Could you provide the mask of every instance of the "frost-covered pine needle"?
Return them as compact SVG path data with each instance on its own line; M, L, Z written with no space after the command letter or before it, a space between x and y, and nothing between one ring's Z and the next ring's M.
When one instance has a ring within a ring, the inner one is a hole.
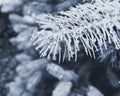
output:
M62 11L58 13L59 14L54 16L50 14L46 14L40 15L36 17L37 21L38 22L40 27L40 31L33 32L32 36L33 42L34 40L34 45L36 45L36 49L39 50L40 56L45 57L43 56L47 56L49 59L52 55L53 60L56 60L56 55L59 54L59 61L61 60L65 61L64 60L66 56L68 60L71 60L74 56L76 61L77 59L77 55L80 50L81 43L84 47L86 54L95 57L95 52L101 50L99 51L103 52L103 48L104 46L107 51L107 42L114 44L115 47L118 51L120 48L120 39L117 34L118 31L115 31L120 29L120 5L119 0L115 0L111 1L107 0L104 1L100 0L96 0L96 2L92 4L87 4L89 3L82 5L79 4L75 7L71 7L69 11Z

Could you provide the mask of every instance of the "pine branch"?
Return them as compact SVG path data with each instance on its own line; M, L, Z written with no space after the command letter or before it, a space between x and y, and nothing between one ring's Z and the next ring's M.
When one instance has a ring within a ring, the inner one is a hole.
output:
M0 0L0 5L16 5L17 3L17 5L21 4L23 0L15 0L13 3L13 0Z
M49 64L48 64L46 68L47 68L48 73L50 74L59 80L65 81L69 81L76 80L78 77L76 73L74 71L70 70L65 70L61 67L60 66L53 63Z
M22 6L23 0L14 0L14 3L13 0L0 0L0 11L2 12L6 12L4 13L14 11L20 9L18 8L21 4Z
M53 89L52 96L68 96L68 95L70 92L72 87L72 83L69 81L70 82L66 81L60 81L54 90Z
M67 55L67 59L70 60L71 60L71 58L75 57L75 60L77 60L77 52L81 50L80 47L81 42L84 47L86 54L91 56L95 58L95 52L100 50L102 54L103 52L103 48L104 46L107 51L107 42L112 43L114 44L116 49L119 50L120 48L120 39L117 34L117 33L114 29L114 27L116 27L118 31L120 28L120 18L119 20L120 14L119 0L109 1L108 0L106 1L99 0L93 4L90 4L78 5L75 7L71 7L69 11L64 12L64 11L59 12L58 15L52 16L54 15L46 14L40 15L36 17L37 21L38 24L39 22L40 30L40 31L35 32L32 34L32 38L34 42L34 45L36 45L36 50L39 50L39 53L41 57L47 56L47 58L50 58L52 55L53 60L56 60L56 55L59 54L59 61L61 60L65 61L64 60ZM61 42L65 42L64 43L62 46Z
M17 77L15 77L14 81L7 84L6 87L9 88L9 92L7 96L34 96L31 94L33 94L36 88L37 84L41 81L42 75L42 70L44 70L47 64L51 62L44 58L41 59L32 61L26 62L23 63L18 66L16 70L18 74Z

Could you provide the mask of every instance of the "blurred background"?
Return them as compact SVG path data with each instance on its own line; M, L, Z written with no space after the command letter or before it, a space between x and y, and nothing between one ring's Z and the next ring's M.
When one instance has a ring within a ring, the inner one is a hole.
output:
M69 9L69 7L74 6L79 3L83 4L88 2L89 4L90 0L0 0L0 96L52 96L51 93L54 88L57 81L56 79L49 75L44 75L45 79L43 78L39 84L40 77L39 77L41 73L38 75L34 74L30 76L24 77L23 74L26 75L27 71L29 73L27 70L25 74L25 72L24 68L20 69L21 64L25 63L30 65L35 63L39 63L39 56L32 45L31 41L30 43L31 38L31 34L34 30L38 29L38 27L33 17L34 17L42 13L46 13L55 14L60 11L64 10L64 11ZM120 96L119 89L118 78L116 78L113 74L109 79L114 78L116 79L112 81L109 81L107 77L103 75L105 75L106 66L102 66L100 64L96 66L94 66L92 73L95 73L91 76L90 83L86 81L85 81L87 77L88 76L80 78L85 78L84 81L79 81L79 83L82 82L81 85L81 90L77 90L76 84L75 86L76 90L73 91L74 94L68 96ZM88 85L86 84L91 84L95 86L96 87L90 87L94 89L91 89L93 93L89 93L88 95L79 95L82 94L87 90L86 87L82 87ZM81 74L89 74L89 68L93 64L89 65L85 66L80 65L83 69ZM33 86L26 89L25 84L26 86L31 78L38 78L36 83L29 86ZM68 65L60 65L65 68L69 66L70 69L74 68L74 69L79 67L79 64L73 67L74 66L70 64ZM88 57L86 57L87 63L92 61L90 60L93 60ZM112 72L108 70L108 74L112 74ZM22 79L21 74L24 78L24 80ZM99 62L95 61L93 61L97 63ZM61 95L57 95L55 96L59 96ZM95 93L96 95L92 94ZM84 52L83 55L84 57Z

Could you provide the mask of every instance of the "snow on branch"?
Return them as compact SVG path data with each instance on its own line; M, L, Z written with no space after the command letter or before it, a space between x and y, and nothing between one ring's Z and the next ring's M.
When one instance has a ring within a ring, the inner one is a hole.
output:
M46 57L50 59L51 55L53 60L57 60L56 59L57 54L59 54L59 61L62 60L64 61L66 55L68 60L71 60L74 56L76 61L77 59L77 55L80 50L81 43L84 47L86 54L91 56L95 58L95 52L100 50L103 54L103 48L104 46L107 51L107 42L110 44L114 44L115 47L118 51L120 48L120 39L118 35L118 30L120 30L120 11L119 0L115 0L111 1L107 0L106 1L98 0L95 3L91 4L92 3L87 3L83 5L79 4L75 7L71 7L69 11L62 11L58 13L58 14L54 16L50 14L43 14L36 17L36 20L39 25L40 29L39 31L35 32L33 32L32 37L35 47L36 45L36 50L39 50L39 53L41 57L48 56Z

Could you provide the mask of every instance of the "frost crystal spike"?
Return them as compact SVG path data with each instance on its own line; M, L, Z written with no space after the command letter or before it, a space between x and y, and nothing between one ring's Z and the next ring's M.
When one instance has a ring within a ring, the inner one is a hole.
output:
M86 54L95 57L95 52L100 50L102 52L103 46L107 51L107 44L114 44L115 47L118 51L120 48L120 39L118 35L120 32L117 30L120 30L120 5L119 0L108 1L96 0L96 2L92 4L88 4L80 5L80 4L75 7L71 7L69 11L62 11L58 13L59 14L54 16L50 14L43 14L36 17L37 23L38 23L40 27L40 31L33 32L32 37L34 44L42 57L47 56L49 59L52 55L53 60L56 60L58 54L60 60L58 61L63 60L67 57L68 61L69 60L75 56L75 60L77 60L77 55L80 50L81 43L84 47Z

